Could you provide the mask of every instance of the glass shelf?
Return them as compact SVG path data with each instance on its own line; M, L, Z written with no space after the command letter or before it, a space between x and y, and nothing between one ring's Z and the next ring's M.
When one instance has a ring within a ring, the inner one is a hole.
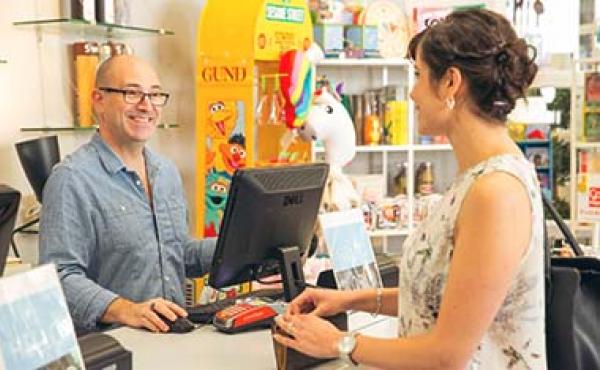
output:
M13 26L34 26L43 28L44 31L66 33L77 33L89 36L95 36L111 38L122 38L144 36L153 36L174 35L173 31L168 30L161 28L153 28L103 23L94 23L84 20L78 19L58 18L56 19L48 19L21 21L13 22Z
M84 127L74 126L59 126L51 127L45 126L47 127L25 127L20 129L21 132L89 132L97 130L97 126ZM173 123L169 123L165 124L161 124L156 127L162 129L169 129L178 128L180 125Z

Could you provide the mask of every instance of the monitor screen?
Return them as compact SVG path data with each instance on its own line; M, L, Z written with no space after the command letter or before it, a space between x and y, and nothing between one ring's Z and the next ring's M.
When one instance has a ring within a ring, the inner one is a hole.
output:
M10 245L11 237L17 214L17 212L20 200L20 193L16 190L0 183L0 277L3 274Z
M217 289L235 284L255 280L281 271L286 301L291 299L304 289L304 281L299 258L308 248L312 237L324 187L327 179L329 166L324 163L282 167L242 169L235 172L230 186L228 200L225 210L209 277L209 284Z

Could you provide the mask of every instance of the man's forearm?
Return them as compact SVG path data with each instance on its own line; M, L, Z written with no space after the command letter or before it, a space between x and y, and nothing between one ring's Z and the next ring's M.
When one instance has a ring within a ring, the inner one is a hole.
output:
M80 329L91 330L95 330L107 308L118 296L114 293L100 286L75 269L67 267L60 270L59 274L72 317L76 327Z

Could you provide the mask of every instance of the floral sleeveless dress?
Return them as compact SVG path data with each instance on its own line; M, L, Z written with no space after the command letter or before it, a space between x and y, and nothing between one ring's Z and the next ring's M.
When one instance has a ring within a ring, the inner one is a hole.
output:
M491 158L472 167L455 180L436 209L407 239L402 249L400 264L398 313L399 317L399 337L408 337L429 332L435 324L439 311L454 247L454 228L461 205L472 184L481 176L493 172L500 171L508 173L519 179L528 191L533 213L532 224L532 236L527 250L522 259L517 276L491 326L485 334L467 369L471 370L530 369L546 369L544 300L543 249L543 210L539 187L534 167L523 157L512 155L499 155Z

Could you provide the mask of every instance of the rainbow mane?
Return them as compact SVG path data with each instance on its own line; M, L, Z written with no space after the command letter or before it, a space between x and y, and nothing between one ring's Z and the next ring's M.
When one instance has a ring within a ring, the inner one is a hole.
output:
M312 103L312 99L315 89L315 78L311 61L307 58L307 53L296 50L291 50L284 53L281 58L279 68L281 90L286 103L284 108L286 125L290 128L297 128L301 126L307 118L310 107Z

